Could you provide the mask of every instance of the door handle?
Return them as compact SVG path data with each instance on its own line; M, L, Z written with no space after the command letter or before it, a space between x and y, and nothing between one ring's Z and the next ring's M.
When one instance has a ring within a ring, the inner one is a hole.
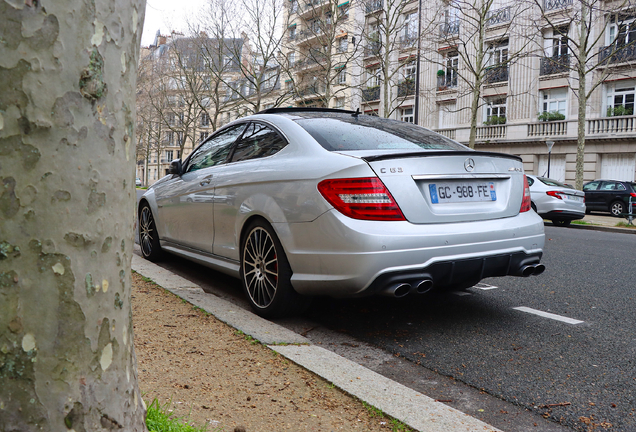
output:
M200 182L200 186L205 186L210 184L211 183L211 179L209 178L207 178L205 179Z

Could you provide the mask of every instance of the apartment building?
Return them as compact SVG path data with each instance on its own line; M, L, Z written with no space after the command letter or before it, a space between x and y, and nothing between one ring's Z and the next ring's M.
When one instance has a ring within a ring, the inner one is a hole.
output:
M528 3L499 0L485 4L466 1L432 2L395 0L344 1L340 0L291 0L289 4L286 55L290 67L285 83L296 88L294 105L357 108L367 113L420 124L466 144L473 142L476 149L521 155L527 172L546 176L550 159L550 177L574 184L576 172L580 85L585 77L585 103L583 181L599 178L634 180L636 176L636 117L633 112L636 93L636 12L626 3L598 1L587 11L578 0L544 0ZM577 58L582 24L587 15L590 30L585 30L589 44L585 47L584 78L577 73Z
M218 127L250 113L245 101L258 96L264 107L271 102L275 92L280 88L280 73L275 64L263 65L251 51L246 37L217 39L208 37L205 33L188 37L173 31L168 37L158 34L152 46L142 49L138 82L137 111L137 134L138 138L137 165L137 175L147 187L167 174L168 166L172 160L187 157L193 149ZM255 91L254 84L246 78L246 71L264 69L264 79L259 84L260 94Z

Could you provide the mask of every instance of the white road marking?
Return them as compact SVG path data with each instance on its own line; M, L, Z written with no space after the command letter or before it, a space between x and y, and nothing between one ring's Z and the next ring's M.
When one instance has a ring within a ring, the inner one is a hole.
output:
M555 320L563 322L574 325L584 323L584 321L582 321L562 316L526 307L516 307L512 309L524 312Z
M484 283L480 283L476 285L473 287L479 289L483 290L487 290L498 289L499 287L491 285Z

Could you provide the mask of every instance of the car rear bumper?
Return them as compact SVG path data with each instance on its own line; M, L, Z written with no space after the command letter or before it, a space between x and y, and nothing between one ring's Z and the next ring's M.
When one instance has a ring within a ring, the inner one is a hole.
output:
M309 223L287 224L274 224L283 244L293 271L292 284L299 293L310 295L327 295L337 297L346 297L376 294L395 282L415 283L423 275L431 278L435 287L471 285L486 277L519 274L521 266L539 263L544 245L543 221L533 212L525 212L514 217L484 221L441 224L414 224L407 222L382 222L354 220L332 210Z
M579 220L585 218L585 212L563 211L550 211L550 212L539 214L542 218L550 220Z

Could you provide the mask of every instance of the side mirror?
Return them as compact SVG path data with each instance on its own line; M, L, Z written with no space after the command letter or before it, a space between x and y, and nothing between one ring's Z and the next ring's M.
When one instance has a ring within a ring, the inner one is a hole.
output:
M182 163L180 159L176 159L172 161L171 161L169 166L168 169L168 174L173 174L180 175L182 170Z

